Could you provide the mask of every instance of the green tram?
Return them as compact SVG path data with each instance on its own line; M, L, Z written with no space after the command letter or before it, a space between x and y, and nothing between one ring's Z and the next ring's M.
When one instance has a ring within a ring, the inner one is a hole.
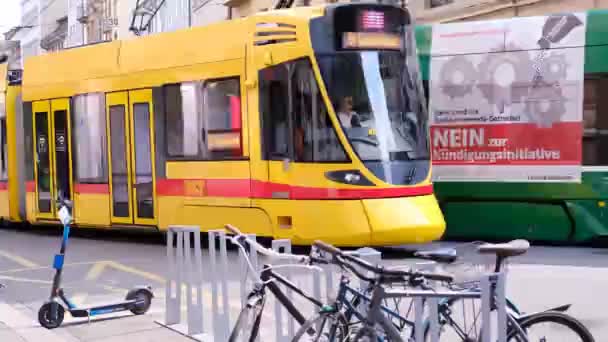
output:
M579 151L578 170L580 176L577 181L559 182L517 181L462 179L435 178L435 190L447 223L446 239L475 239L498 240L517 238L524 238L534 241L553 243L582 244L605 241L608 235L608 10L591 10L577 14L584 22L584 29L581 33L580 44L562 47L562 49L580 49L580 60L556 60L562 65L549 72L552 77L566 77L560 67L578 67L581 75L580 107L579 138L564 142ZM437 73L433 73L437 37L434 31L448 32L453 28L454 34L471 35L470 41L484 42L485 37L474 37L473 31L491 27L516 28L533 19L520 17L510 19L427 25L418 26L416 34L419 56L427 98L430 102L428 115L433 116L434 93L432 87ZM479 59L496 51L462 50L462 44L445 44L440 54L476 55ZM543 27L543 32L559 36L563 20L548 29ZM500 63L495 63L477 71L482 75L494 72ZM455 97L471 88L454 87ZM518 72L527 73L531 79L535 72L521 68ZM553 139L558 140L570 139L556 134ZM563 19L572 13L553 15ZM529 51L531 57L537 52ZM466 67L460 71L467 71Z

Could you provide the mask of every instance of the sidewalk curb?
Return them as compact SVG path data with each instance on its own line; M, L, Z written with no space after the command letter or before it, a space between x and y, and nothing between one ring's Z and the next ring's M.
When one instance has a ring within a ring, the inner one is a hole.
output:
M167 324L163 321L159 320L155 320L155 323L162 327L181 335L196 341L203 342L214 342L213 336L206 333L199 334L195 335L190 335L188 332L188 325L183 323L179 324Z
M79 341L66 332L57 330L58 331L49 330L39 325L39 324L35 318L37 316L28 307L20 303L12 304L0 303L0 322L2 322L10 329L26 341L64 342L69 341Z

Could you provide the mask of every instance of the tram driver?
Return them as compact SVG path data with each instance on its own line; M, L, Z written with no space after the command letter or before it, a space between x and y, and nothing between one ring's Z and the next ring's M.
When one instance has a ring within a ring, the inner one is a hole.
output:
M341 123L344 128L361 127L359 116L353 109L353 98L354 97L350 96L343 97L339 107L338 114Z

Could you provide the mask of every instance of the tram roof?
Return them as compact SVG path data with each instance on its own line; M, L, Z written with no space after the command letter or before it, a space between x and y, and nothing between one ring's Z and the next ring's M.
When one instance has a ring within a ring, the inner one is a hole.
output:
M23 96L26 101L70 96L74 94L116 90L107 87L140 88L180 81L186 74L191 66L222 61L243 59L245 55L244 36L249 42L253 39L256 23L265 22L277 22L295 24L308 22L310 18L322 15L324 6L302 7L258 13L248 17L230 20L199 27L193 27L124 40L119 40L77 47L27 58L24 63ZM146 73L150 71L156 71L156 77L148 78L161 82L157 84L133 84L133 82L124 82L124 76ZM172 69L171 73L164 72L161 77L160 71Z

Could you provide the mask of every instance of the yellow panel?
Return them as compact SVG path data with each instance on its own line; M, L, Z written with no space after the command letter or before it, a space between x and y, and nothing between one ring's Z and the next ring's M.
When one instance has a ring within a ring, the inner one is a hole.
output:
M9 214L9 192L6 190L0 190L0 217L6 219L8 219L10 215Z
M19 169L18 158L18 154L23 152L23 146L17 146L16 140L17 134L17 130L23 130L23 126L16 121L17 99L21 92L21 86L8 86L6 99L7 108L7 130L8 164L8 176L9 182L8 186L10 202L10 217L12 221L17 222L21 221L19 203L20 197L20 193L26 190L16 181L24 171Z
M166 174L168 179L244 179L249 178L249 161L202 161L198 162L193 161L189 162L166 162Z
M225 224L229 223L241 227L249 233L253 233L259 236L272 236L272 228L270 220L265 211L259 208L238 208L197 205L184 205L184 200L179 197L160 197L159 202L160 211L159 218L159 226L162 230L166 230L169 225L196 225L200 226L202 231L206 231L214 229L222 229Z
M247 36L243 21L229 21L203 27L198 27L152 35L123 42L120 54L121 73L130 73L147 70L171 68L188 65L241 58L245 55L243 38Z
M99 79L92 79L77 81L71 81L63 83L48 84L24 87L24 101L30 101L44 99L70 96L74 94L78 94L96 92L109 92L149 87L182 82L187 81L193 81L211 78L234 76L243 65L243 59L232 60L212 63L195 65L171 69L151 70Z
M289 238L296 244L311 244L316 239L321 239L329 243L345 246L350 245L365 245L370 243L370 231L367 219L360 200L341 201L337 200L295 200L264 199L253 201L253 205L261 207L268 213L272 221L275 238ZM292 228L289 228L283 224L280 225L280 219L291 218ZM247 225L240 226L244 232L249 232Z
M410 243L420 243L432 241L439 239L444 233L446 225L444 218L434 195L429 195L425 196L420 196L397 198L375 199L363 200L364 206L372 228L372 245L392 245Z
M26 217L27 221L32 222L36 221L35 214L35 193L33 192L26 192L26 197L25 195L26 201Z
M120 42L116 41L114 42L104 43L49 53L42 55L29 57L25 60L24 67L23 84L26 97L30 87L38 85L48 85L72 81L103 78L119 74L118 60L120 52Z
M74 219L76 224L86 224L104 226L108 226L111 224L110 219L110 206L111 200L108 194L74 194Z
M0 64L0 92L4 92L6 90L7 84L7 80L8 64L6 63L2 63L4 64Z

